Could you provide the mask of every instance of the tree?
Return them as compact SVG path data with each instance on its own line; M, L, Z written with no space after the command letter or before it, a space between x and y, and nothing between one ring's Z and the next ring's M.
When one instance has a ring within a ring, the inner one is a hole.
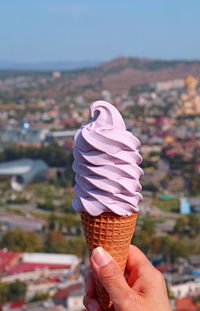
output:
M61 204L60 209L62 209L64 213L71 214L76 214L76 212L73 207L72 204L72 198L66 198L64 202L64 203Z
M10 230L6 232L5 233L2 238L0 245L3 249L5 247L10 250L22 252L39 252L43 250L43 246L40 240L38 235L36 233L24 232L20 229L15 229L17 230Z
M40 209L51 211L55 211L57 210L57 206L56 206L51 198L46 198L46 200L42 203L38 203L37 207Z
M56 227L57 217L55 214L50 214L48 218L48 226L49 230L55 230Z
M21 280L16 280L15 282L10 284L9 287L8 297L8 301L24 301L25 299L27 287L26 283L19 281Z
M49 253L67 253L68 251L68 246L67 241L63 234L60 232L55 231L51 231L46 235L45 244L45 251Z
M166 285L167 292L169 299L174 299L175 298L173 294L170 290L167 284Z
M81 228L81 221L78 215L76 214L68 214L60 216L54 215L56 214L51 214L48 218L48 226L50 230L55 230L59 228L59 232L60 230L62 232L65 228L68 233L72 234L73 228L76 232L76 234L80 234Z
M171 249L173 246L173 239L169 236L167 235L162 237L162 241L161 245L160 252L163 256L163 259L168 262L170 259L170 255Z
M176 222L174 229L174 230L176 233L180 233L184 228L187 224L188 222L186 217L179 217Z
M143 224L142 226L142 230L143 230L148 233L148 234L151 238L155 232L155 226L154 222L150 219L145 219Z
M71 214L67 214L63 216L60 216L58 219L58 220L61 225L62 229L63 228L65 227L68 233L72 233L72 229L76 229L75 230L80 232L81 225L81 221L79 217L77 215Z
M16 280L16 281L12 283L8 283L0 282L0 304L2 304L6 302L24 301L25 299L27 288L27 284L19 280Z
M74 237L67 240L68 253L77 255L79 257L84 258L87 252L87 249L85 239L83 236L76 236L78 237Z
M190 214L188 217L188 224L192 230L196 230L194 231L198 230L200 224L200 220L199 216L198 216L194 214Z
M170 257L172 262L175 262L178 257L180 257L187 258L188 254L188 250L187 247L184 242L183 242L179 240L180 241L174 241L172 246L170 250Z
M49 298L49 294L45 292L39 292L38 294L37 292L29 302L30 303L36 302L38 301L47 300Z
M150 237L146 231L142 230L138 231L136 231L133 236L131 243L132 244L136 245L137 247L141 249L142 252L147 253L150 251Z
M1 283L0 281L0 304L2 304L6 302L7 302L8 298L9 284L7 283Z
M22 158L28 158L37 159L39 158L43 160L50 166L62 167L65 166L69 168L72 164L73 160L72 154L66 153L64 149L57 143L56 142L52 142L51 144L47 146L43 146L39 148L29 147L14 146L5 148L3 152L0 157L0 161L7 161L16 160Z
M193 299L193 301L196 305L197 302L200 302L200 295L197 296L196 295Z
M169 260L170 256L170 251L173 244L173 242L172 238L168 236L159 237L155 236L157 237L153 237L152 242L151 241L152 248L151 250L152 254L161 254L164 260L167 261Z

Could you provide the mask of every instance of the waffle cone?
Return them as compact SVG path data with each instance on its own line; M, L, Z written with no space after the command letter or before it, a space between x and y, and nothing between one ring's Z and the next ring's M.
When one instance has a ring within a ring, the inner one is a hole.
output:
M83 228L85 235L87 246L90 256L93 249L101 245L105 250L109 252L110 254L119 265L123 273L125 269L128 253L128 251L132 236L134 232L137 217L137 213L134 213L130 216L119 216L113 213L104 213L98 216L92 216L85 212L81 212L81 217ZM112 302L110 299L108 294L101 284L96 278L94 274L93 276L94 282L96 290L98 300L100 303L103 311L114 310L112 306Z

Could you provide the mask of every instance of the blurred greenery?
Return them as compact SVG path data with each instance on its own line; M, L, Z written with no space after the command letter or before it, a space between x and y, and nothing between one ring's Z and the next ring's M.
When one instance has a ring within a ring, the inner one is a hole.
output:
M25 301L25 299L27 287L26 283L23 282L19 280L14 281L16 282L10 283L0 282L0 304L2 304L6 302L10 302Z
M71 179L73 174L72 165L73 161L73 157L72 154L67 153L66 151L55 142L53 142L47 146L42 146L38 148L33 147L29 146L27 147L15 146L7 147L2 151L0 153L0 162L17 160L18 159L26 158L37 159L41 159L45 161L50 167L65 167L66 169L65 176L67 179Z
M163 261L167 263L168 262L175 262L178 257L182 257L186 258L192 254L200 254L200 246L198 240L191 240L187 238L183 238L177 240L171 236L167 235L163 236L155 236L150 237L148 233L145 230L135 231L132 241L132 243L138 247L146 254L150 257L154 255L162 255Z
M65 239L67 238L60 232L56 231L49 231L46 237L45 244L45 251L49 253L61 253L74 254L82 258L86 255L87 250L85 240L83 236L78 236L69 238Z
M15 301L13 302L21 301L25 301L25 298L27 287L26 283L23 282L19 280L17 280L14 282L9 284L8 299L8 301Z
M152 205L157 207L162 210L166 212L177 212L175 213L179 212L180 208L180 204L179 199L175 198L172 199L164 200L157 198L153 198Z
M75 233L78 234L80 234L81 227L82 227L80 218L79 217L77 214L68 214L70 213L62 215L57 215L53 214L49 215L48 220L48 226L49 230L53 230L57 228L61 231L65 230L68 234L72 234L72 230L75 229Z
M49 298L49 294L45 292L41 292L39 293L37 292L29 302L30 303L36 302L44 300L47 300Z
M49 211L56 211L58 209L56 205L54 204L52 199L50 198L46 198L44 202L42 203L38 203L37 206L40 210L41 209Z
M21 252L40 252L43 250L43 246L40 240L38 235L35 233L29 232L25 232L18 228L16 229L7 231L3 234L2 239L0 243L0 247L2 248L6 248L10 250Z

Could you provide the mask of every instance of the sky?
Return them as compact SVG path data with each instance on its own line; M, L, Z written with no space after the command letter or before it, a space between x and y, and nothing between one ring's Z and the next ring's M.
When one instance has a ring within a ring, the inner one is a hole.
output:
M165 59L200 59L200 0L194 0L89 0L0 0L0 61L33 62L64 61L103 61L122 56L132 56Z

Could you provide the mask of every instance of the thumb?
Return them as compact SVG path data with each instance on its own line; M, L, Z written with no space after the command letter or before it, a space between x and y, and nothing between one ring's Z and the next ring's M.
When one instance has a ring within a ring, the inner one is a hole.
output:
M93 250L91 257L91 264L94 272L101 283L108 293L114 305L119 307L123 305L123 308L127 299L130 295L131 290L126 281L120 267L108 253L101 247L98 247Z

